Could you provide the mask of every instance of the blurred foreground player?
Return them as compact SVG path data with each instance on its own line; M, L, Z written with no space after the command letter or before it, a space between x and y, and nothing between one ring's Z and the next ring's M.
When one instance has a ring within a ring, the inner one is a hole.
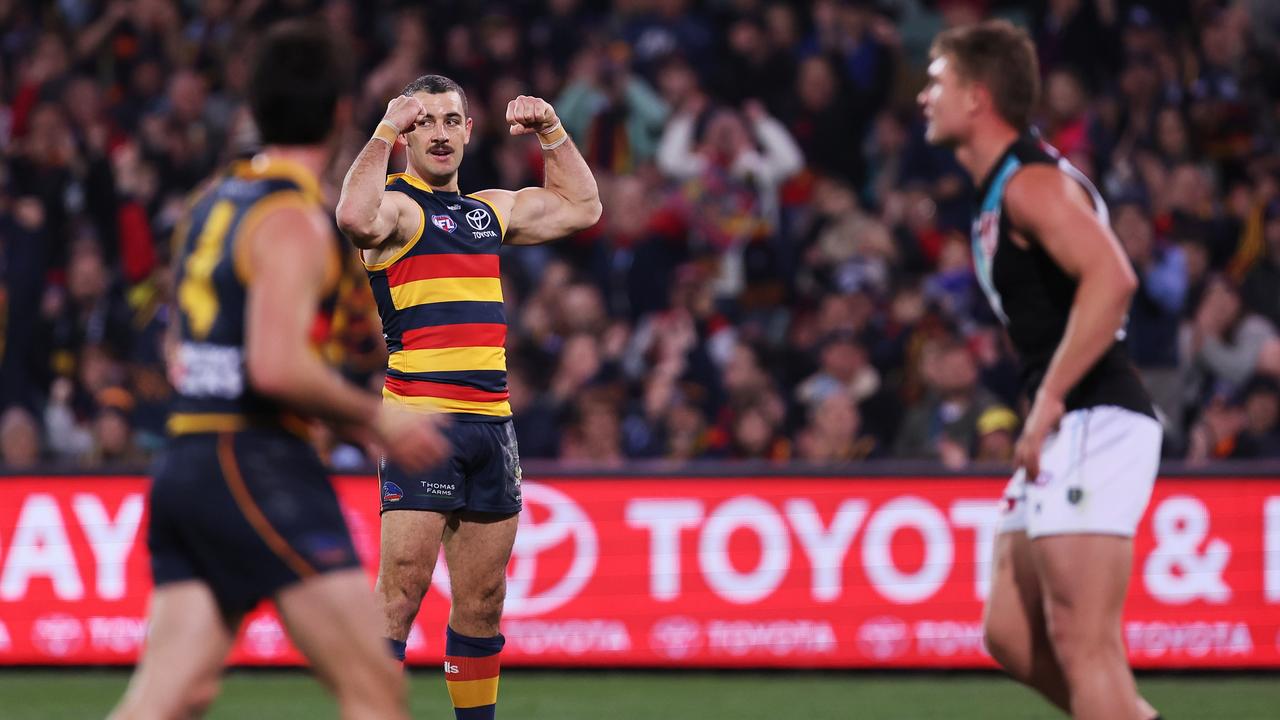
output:
M274 599L289 635L338 699L343 718L407 718L402 677L376 637L377 611L325 469L305 438L305 415L327 421L359 439L379 441L402 464L419 469L440 458L447 446L429 417L400 410L344 381L311 347L332 309L342 250L322 205L316 176L330 158L329 146L346 80L339 54L322 28L288 23L267 33L251 71L249 101L263 146L261 155L233 165L199 192L175 233L176 321L169 355L177 395L169 422L170 442L155 468L148 539L155 585L150 604L149 632L143 658L113 719L198 717L216 695L222 667L243 616L265 598Z
M449 570L452 604L446 635L445 676L457 719L477 720L495 717L502 635L499 628L506 588L506 568L514 542L521 502L519 457L507 391L505 343L506 329L498 255L502 243L531 245L556 240L595 224L601 212L597 185L586 162L566 134L550 104L523 95L510 102L505 115L513 135L536 134L543 148L545 186L512 191L486 190L469 195L458 194L458 169L473 127L463 89L446 77L430 75L418 79L389 103L385 116L347 174L337 212L338 225L361 251L382 320L389 356L384 396L390 404L446 413L453 421L447 431L453 453L445 464L424 474L401 464L393 454L379 466L382 491L381 560L377 590L385 617L384 629L394 654L402 660L411 626L428 588L442 542ZM387 176L387 162L395 145L406 146L407 172Z
M1079 719L1149 720L1157 714L1138 694L1122 642L1121 617L1132 564L1132 537L1148 503L1158 468L1162 433L1151 403L1124 350L1122 329L1137 279L1110 228L1104 200L1084 176L1031 133L1030 116L1037 102L1039 74L1034 46L1024 32L1001 20L945 31L933 43L928 85L920 94L930 142L951 147L979 186L979 209L971 234L977 277L996 315L1002 320L1024 364L1023 389L1032 405L1015 453L1016 472L1006 490L984 623L987 648L1006 670Z

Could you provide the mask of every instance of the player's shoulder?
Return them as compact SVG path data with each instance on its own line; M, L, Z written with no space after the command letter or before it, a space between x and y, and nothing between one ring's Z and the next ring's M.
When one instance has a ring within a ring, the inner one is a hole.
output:
M501 189L485 189L470 193L466 197L481 201L487 204L498 206L501 209L508 212L516 201L516 197L519 191L513 191Z
M1022 221L1028 224L1035 224L1034 219L1052 214L1063 207L1084 200L1075 181L1055 164L1041 163L1031 163L1020 167L1007 183L1003 199L1006 212L1015 223Z
M500 189L487 189L468 194L466 197L484 204L495 214L504 235L509 227L509 220L516 202L518 191L512 191Z

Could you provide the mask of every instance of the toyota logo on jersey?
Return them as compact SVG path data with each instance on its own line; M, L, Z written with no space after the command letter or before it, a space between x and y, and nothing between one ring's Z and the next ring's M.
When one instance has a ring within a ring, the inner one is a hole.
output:
M481 208L477 208L468 212L465 216L468 223L472 228L478 231L486 229L490 223L490 216L488 212Z
M534 617L551 612L572 601L595 575L598 556L598 539L593 521L571 496L545 485L528 483L524 488L524 509L519 518L519 527L507 572L508 583L504 617ZM446 563L438 563L432 579L433 587L449 598L449 576Z

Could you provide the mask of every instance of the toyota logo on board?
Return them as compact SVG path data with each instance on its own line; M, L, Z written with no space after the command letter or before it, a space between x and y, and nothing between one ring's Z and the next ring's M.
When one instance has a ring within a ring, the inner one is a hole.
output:
M574 599L594 576L598 558L598 538L592 520L571 497L551 487L538 483L530 483L523 486L524 511L519 515L519 526L507 573L507 592L504 609L504 617L534 617L551 612ZM433 575L432 585L445 596L449 598L449 576L446 563L439 562Z
M902 656L910 649L911 639L908 625L898 618L889 616L878 616L866 620L858 629L856 639L858 648L864 656L880 661L888 660Z
M251 655L262 658L274 658L284 654L288 647L288 642L283 628L277 618L271 615L263 614L250 621L245 629L243 641L245 650Z
M649 635L650 646L656 653L671 659L682 659L688 657L702 648L702 628L696 620L685 616L670 616L661 619L654 624Z
M52 614L39 617L32 626L32 642L42 653L55 657L65 657L78 651L84 645L84 629L80 620L67 614Z

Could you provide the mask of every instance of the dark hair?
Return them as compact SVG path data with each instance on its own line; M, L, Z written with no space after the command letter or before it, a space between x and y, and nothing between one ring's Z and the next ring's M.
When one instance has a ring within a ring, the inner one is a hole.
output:
M424 75L406 85L401 94L405 96L410 96L419 92L425 92L429 94L440 94L450 92L456 92L460 97L463 107L463 115L469 117L469 107L466 93L458 83L447 77L439 75Z
M277 24L268 32L257 50L251 70L248 93L249 105L263 145L307 145L322 142L331 132L334 122L334 111L340 98L348 93L350 76L344 53L324 26L314 22L291 20Z
M967 80L980 83L989 89L998 114L1015 129L1022 131L1029 128L1032 114L1040 95L1040 75L1035 47L1026 31L1005 20L991 20L971 25L943 31L935 40L930 51L931 59L946 56L954 61L957 74Z

